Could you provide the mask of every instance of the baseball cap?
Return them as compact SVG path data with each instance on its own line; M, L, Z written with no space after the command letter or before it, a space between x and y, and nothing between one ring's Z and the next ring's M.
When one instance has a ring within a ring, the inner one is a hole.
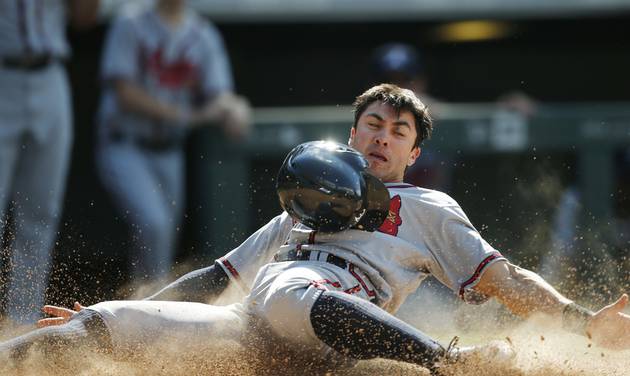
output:
M414 76L422 72L423 68L420 55L416 48L410 45L402 43L389 43L379 47L375 50L373 58L375 73L381 76L398 73L402 73L408 76Z

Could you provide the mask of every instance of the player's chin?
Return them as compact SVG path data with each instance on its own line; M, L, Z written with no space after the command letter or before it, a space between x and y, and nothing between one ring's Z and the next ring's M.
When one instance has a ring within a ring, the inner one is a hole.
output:
M390 175L389 173L385 167L381 162L376 162L378 163L370 163L370 165L368 169L367 169L369 173L373 175L383 181L387 181L387 177Z

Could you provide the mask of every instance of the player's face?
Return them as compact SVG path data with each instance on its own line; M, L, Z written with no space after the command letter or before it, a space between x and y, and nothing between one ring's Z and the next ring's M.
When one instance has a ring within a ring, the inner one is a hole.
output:
M349 145L356 149L364 155L370 164L369 171L384 182L402 182L406 167L412 165L420 154L420 149L413 146L417 135L415 124L415 119L411 112L402 109L398 114L394 108L377 100L367 107L358 119L356 127L351 129Z

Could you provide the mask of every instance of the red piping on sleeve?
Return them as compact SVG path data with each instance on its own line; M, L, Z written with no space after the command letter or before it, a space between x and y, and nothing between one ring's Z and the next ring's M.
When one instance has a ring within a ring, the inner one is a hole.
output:
M464 294L466 287L474 283L478 279L485 268L492 261L498 258L504 257L499 253L497 252L492 254L487 257L479 264L471 278L462 283L459 290L459 294L460 298L464 299Z
M239 279L240 277L238 272L233 266L227 259L221 259L221 262L232 275L235 279Z

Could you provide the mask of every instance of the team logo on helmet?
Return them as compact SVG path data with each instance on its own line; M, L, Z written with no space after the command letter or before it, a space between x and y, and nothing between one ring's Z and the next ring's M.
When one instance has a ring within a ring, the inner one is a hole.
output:
M385 220L382 225L378 229L378 231L394 236L397 236L399 227L402 224L402 220L400 216L401 200L400 194L395 196L390 199L390 206L388 214Z

